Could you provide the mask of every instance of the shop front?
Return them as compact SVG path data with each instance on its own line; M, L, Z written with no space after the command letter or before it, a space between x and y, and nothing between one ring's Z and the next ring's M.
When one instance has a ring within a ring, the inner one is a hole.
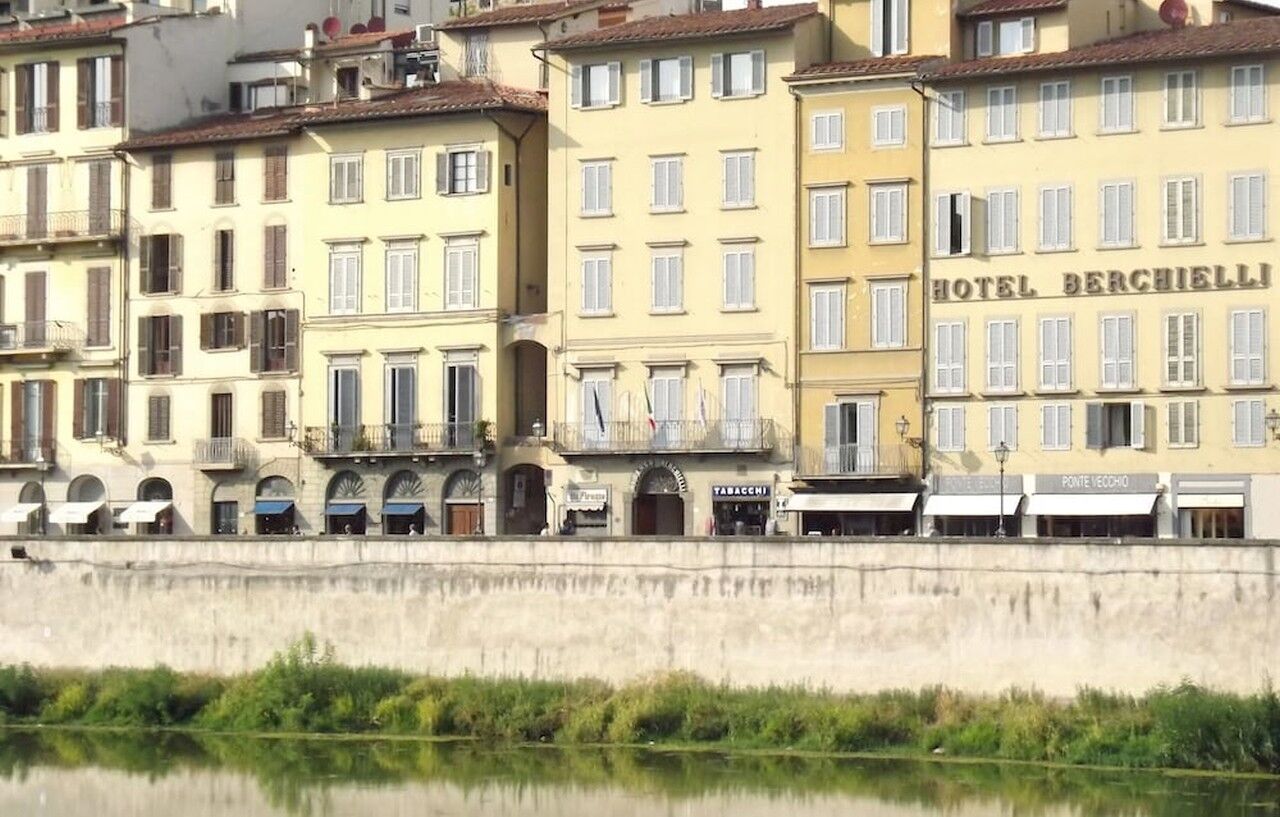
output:
M1248 528L1247 499L1251 491L1251 478L1245 474L1224 476L1174 476L1173 481L1174 496L1173 501L1177 517L1177 535L1184 538L1199 539L1244 539Z
M610 534L610 489L606 486L577 486L566 488L564 494L564 517L561 521L560 534L569 535L604 537Z
M772 496L772 484L713 484L711 488L714 522L714 534L718 536L756 536L765 534L771 514Z
M797 492L788 499L783 510L789 514L799 514L799 533L808 536L914 536L917 530L916 507L921 494L917 491L907 492L875 492L851 493Z
M1019 475L971 475L945 476L934 476L932 491L925 504L926 527L930 527L934 535L950 537L969 537L1020 536L1023 529L1020 512L1024 497L1023 477Z
M1151 538L1157 534L1156 505L1161 491L1157 474L1069 474L1065 475L1036 475L1035 480L1035 493L1029 497L1025 514L1036 519L1036 536L1054 538Z

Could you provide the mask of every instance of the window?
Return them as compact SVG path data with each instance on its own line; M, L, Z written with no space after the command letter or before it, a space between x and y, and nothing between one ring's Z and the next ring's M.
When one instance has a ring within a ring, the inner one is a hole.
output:
M137 354L140 376L181 376L182 366L182 316L151 316L139 318L139 325Z
M59 92L59 64L55 62L42 62L33 64L15 66L16 115L16 130L17 134L55 132L59 129L58 114Z
M1104 247L1130 247L1135 243L1134 222L1134 195L1132 182L1122 181L1120 182L1103 182L1100 187L1100 231L1100 245Z
M582 313L587 314L607 314L612 311L611 256L607 254L584 255L581 262L582 274Z
M1016 320L1007 319L987 321L987 368L986 391L991 392L1014 392L1018 386L1018 324Z
M905 145L906 141L906 106L872 108L872 145L878 147L895 147Z
M1114 76L1102 78L1101 82L1102 98L1101 96L1100 128L1101 132L1131 132L1134 128L1132 82L1132 76Z
M934 251L936 256L955 256L968 254L970 250L970 195L966 193L942 193L935 198L935 230Z
M1040 251L1067 250L1072 248L1072 189L1069 185L1040 188L1040 236L1039 247Z
M935 340L934 349L935 364L933 389L938 393L962 393L966 386L966 340L965 323L957 322L936 322L934 329Z
M611 437L608 430L611 424L613 383L612 378L612 370L584 370L581 382L580 417L582 434L585 442L589 447L602 447L608 444Z
M874 56L883 56L897 54L904 54L908 51L909 35L909 0L871 0L871 49Z
M1266 235L1266 175L1259 173L1234 175L1230 179L1230 195L1229 210L1230 238L1238 240L1254 240L1263 239Z
M755 206L754 188L754 162L755 156L753 152L737 152L723 154L723 172L722 205L727 208Z
M89 439L112 436L109 428L108 417L110 410L108 380L104 378L93 378L84 380L76 381L76 388L80 392L77 409L80 415L78 425L73 436L78 439Z
M996 54L1007 55L1031 52L1035 50L1035 19L1031 17L994 21L983 21L978 23L975 30L975 52L978 57L988 57Z
M349 362L335 358L330 364L329 370L328 407L327 420L335 438L327 441L334 450L349 450L352 446L361 415L360 404L360 374L358 361Z
M239 504L235 501L213 501L212 506L211 522L212 526L211 534L221 536L235 536L239 529Z
M220 312L201 314L201 349L206 350L237 349L242 347L244 334L242 313L234 312Z
M811 315L810 334L810 349L815 350L836 350L844 347L844 313L845 291L844 286L811 286L810 291L810 311Z
M1019 191L1015 189L989 190L987 196L987 248L988 254L1016 253L1019 248Z
M123 61L121 56L99 56L77 60L78 91L77 96L77 124L80 129L120 126L123 106Z
M934 145L962 145L967 141L965 110L965 96L963 90L938 93L935 105L935 114Z
M334 245L330 250L330 286L329 309L330 314L354 314L360 311L361 285L361 268L362 252L358 245Z
M581 214L585 216L595 216L610 215L612 211L612 163L607 161L583 163L581 167L582 185Z
M476 445L475 425L478 418L480 385L476 355L471 352L449 352L445 365L445 417L448 428L447 442L451 447L471 449Z
M269 146L264 151L264 189L263 200L268 201L285 201L288 197L288 148L284 146Z
M1129 389L1135 386L1133 317L1129 315L1107 315L1101 317L1100 325L1101 337L1101 387L1109 389Z
M351 203L360 202L363 196L362 185L362 167L363 157L359 155L346 155L344 156L331 156L330 161L330 203Z
M843 120L843 111L816 111L811 117L811 135L810 142L812 151L820 151L839 150L843 148L844 127Z
M1192 127L1198 124L1198 104L1197 73L1193 71L1178 71L1165 74L1164 93L1164 125L1168 127Z
M214 203L220 205L235 204L235 153L228 151L216 153L215 160L215 196Z
M728 310L749 310L755 307L754 292L755 252L753 248L744 248L736 247L723 250L723 309Z
M468 148L449 151L437 154L437 192L441 195L458 195L488 192L490 155L489 151Z
M151 209L156 210L170 209L172 205L172 156L168 154L156 154L151 161Z
M1071 84L1068 80L1041 83L1039 93L1039 136L1043 138L1067 137L1073 134Z
M489 47L488 30L472 30L464 33L464 46L462 74L466 77L484 77L488 75L490 51Z
M1165 384L1172 387L1193 387L1199 385L1199 317L1197 313L1168 314L1165 317Z
M1017 423L1017 406L1012 404L988 405L988 450L995 451L1002 443L1012 450L1016 450L1018 446Z
M905 298L907 285L904 281L890 283L871 283L869 290L871 299L872 339L872 348L903 348L906 344L906 307Z
M609 62L581 66L575 65L571 71L571 103L573 107L589 109L616 106L620 101L621 62Z
M267 85L251 85L244 89L247 93L247 104L244 108L249 111L254 111L291 105L293 101L293 86L284 84L271 84Z
M386 298L386 308L388 312L411 312L417 310L418 249L416 244L409 243L388 245L385 256Z
M288 436L287 415L287 395L285 391L273 389L261 392L261 436L265 439L284 439Z
M336 94L339 99L352 99L359 96L360 84L360 68L356 66L345 66L337 68L335 72Z
M1018 139L1018 109L1015 86L1006 86L987 89L987 141L1011 141Z
M645 103L665 103L692 99L692 57L688 56L675 57L640 61L640 73L641 101Z
M944 452L960 452L966 450L965 419L965 406L938 406L935 410L937 430L937 450Z
M418 419L417 404L417 366L413 355L397 355L388 358L384 373L383 419L388 437L386 443L391 450L405 451L413 448Z
M1179 508L1179 516L1181 536L1198 539L1245 539L1245 512L1243 508Z
M1049 404L1041 406L1041 450L1052 451L1070 450L1072 444L1071 435L1072 408L1070 404Z
M472 241L465 242L450 242L445 249L445 309L472 309L479 308L478 289L478 245Z
M1232 402L1233 414L1232 430L1233 434L1233 444L1238 447L1260 447L1265 444L1264 433L1264 427L1265 402L1261 399L1241 399Z
M711 61L712 83L712 96L716 98L737 98L762 95L765 87L765 55L763 51L712 54Z
M1266 121L1266 105L1263 66L1259 65L1231 67L1230 121L1235 124Z
M170 421L170 397L166 395L153 395L148 396L147 435L147 441L158 442L171 440Z
M1070 317L1051 317L1040 319L1040 336L1039 389L1046 391L1064 391L1072 388L1072 331Z
M872 243L900 243L906 241L907 184L869 184L871 213L870 226L871 232L870 239Z
M1141 402L1123 402L1119 403L1086 403L1086 447L1092 449L1128 448L1145 449L1146 405Z
M386 157L387 172L386 195L388 200L416 199L420 197L420 167L421 155L419 151L388 151Z
M844 187L812 188L809 193L809 242L810 246L842 246L845 242L844 230L845 222L845 196L846 192Z
M105 347L111 345L111 269L107 267L92 267L87 270L87 305L85 346L90 347Z
M1198 242L1199 213L1198 180L1193 177L1185 177L1164 180L1164 220L1163 239L1166 244L1189 244Z
M275 310L258 311L250 314L250 371L255 373L264 372L292 372L298 370L299 310Z
M214 439L227 439L233 436L234 422L233 395L228 392L219 392L210 395L210 410L209 417L210 437Z
M1198 426L1199 414L1197 401L1172 401L1167 404L1167 443L1170 448L1195 448L1199 443Z
M141 291L145 294L166 294L180 291L183 251L183 241L181 235L151 235L140 238L140 249Z
M235 251L234 230L220 229L214 232L214 278L213 287L215 291L226 292L234 289L234 265Z
M648 383L649 412L653 425L654 444L659 447L675 447L681 442L681 422L684 418L684 368L652 368Z
M677 211L683 208L682 157L657 157L651 159L651 211Z
M288 286L288 269L287 264L288 250L287 229L286 225L269 225L264 228L264 267L263 286L267 289L284 288Z
M680 253L667 250L655 251L651 259L651 311L655 313L679 312L682 308L682 257Z
M757 388L757 371L754 365L723 366L721 373L721 411L722 437L725 444L732 448L755 446L759 444L759 429L756 398Z
M1265 315L1262 309L1247 309L1230 312L1230 332L1231 385L1263 385L1266 378L1265 342Z

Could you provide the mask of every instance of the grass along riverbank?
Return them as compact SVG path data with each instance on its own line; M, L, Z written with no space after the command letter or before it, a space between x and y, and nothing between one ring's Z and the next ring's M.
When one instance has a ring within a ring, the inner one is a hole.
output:
M253 732L396 734L567 744L684 744L729 749L786 749L823 752L943 752L950 756L1104 766L1280 773L1280 699L1273 691L1247 696L1218 693L1187 684L1134 697L1084 690L1071 702L1052 701L1033 693L1009 692L997 697L972 697L937 688L866 695L843 695L782 688L739 690L710 685L689 675L676 674L618 687L594 681L561 682L418 677L389 669L345 667L310 637L288 648L257 673L226 679L176 673L166 668L75 672L0 666L0 723L164 727Z

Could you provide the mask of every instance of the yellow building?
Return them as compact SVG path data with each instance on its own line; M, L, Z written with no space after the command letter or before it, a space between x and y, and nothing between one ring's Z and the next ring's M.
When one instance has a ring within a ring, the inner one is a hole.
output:
M1035 3L1016 13L964 17L965 41L985 56L937 68L929 77L930 292L929 443L934 492L924 511L931 528L945 534L992 533L1002 513L1008 532L1046 536L1182 536L1212 538L1276 535L1280 520L1271 497L1279 483L1272 434L1277 403L1269 355L1280 338L1273 313L1276 156L1271 112L1279 99L1280 18L1239 19L1256 12L1256 3L1190 3L1193 26L1170 30L1155 17L1155 1L1122 5L1127 37L1104 40L1106 9L1083 3ZM995 456L1002 445L1009 451L1003 469Z
M548 405L553 416L553 499L580 534L651 534L761 531L773 516L772 496L790 481L794 407L795 105L783 80L822 54L822 26L813 4L642 19L550 42L549 101L550 315L543 337L550 351Z

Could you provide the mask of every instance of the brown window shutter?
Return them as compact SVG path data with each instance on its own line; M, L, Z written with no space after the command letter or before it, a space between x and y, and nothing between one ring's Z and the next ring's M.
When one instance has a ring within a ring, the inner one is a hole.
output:
M32 67L28 65L20 65L15 68L15 132L20 135L29 132L28 108L32 77Z
M123 110L125 95L124 61L122 55L113 55L111 59L111 125L118 127L123 124Z
M4 322L5 306L5 277L0 274L0 323Z
M48 83L47 96L48 100L48 132L57 132L60 126L59 115L59 88L60 62L49 62L47 71Z
M213 313L205 313L200 315L200 340L199 338L200 349L205 350L210 349L212 345L213 325L215 317Z
M23 397L24 385L20 380L11 385L11 406L10 423L11 431L10 454L12 459L20 461L22 453L22 442L24 434L24 404Z
M183 318L179 315L174 315L167 318L170 323L169 328L171 367L171 375L178 376L182 375L182 357L183 341L182 330Z
M163 439L161 426L162 418L162 404L166 398L161 395L151 395L148 399L147 440L154 441Z
M264 288L271 288L275 286L274 277L276 251L276 236L275 227L267 225L264 229L264 236L263 245L264 249L263 262L264 267L263 284Z
M90 346L105 346L110 344L110 267L96 267L88 269L88 313L86 343Z
M168 154L158 154L152 160L152 209L169 209L172 205L172 156Z
M107 407L106 430L108 436L114 440L123 441L124 437L121 425L121 403L123 392L121 379L117 378L107 379Z
M41 271L27 273L25 277L25 321L33 326L27 326L27 333L39 332L44 329L43 325L46 319L46 300L47 296L46 279L46 274Z
M182 289L183 247L183 236L176 234L168 235L169 242L169 292L180 293Z
M153 236L141 236L139 242L139 268L140 272L139 283L139 291L148 295L151 291L150 287L152 260L152 248Z
M85 439L84 419L85 411L85 380L76 378L73 382L73 439Z
M98 317L101 306L99 302L100 296L97 279L100 268L90 268L87 273L87 278L86 345L90 346L101 345L97 335L98 329Z
M233 313L233 344L236 349L244 348L246 340L245 337L245 325L246 317L245 313Z
M138 371L140 376L147 376L153 374L151 348L151 323L153 319L149 317L138 317L138 334L136 346L138 355Z
M288 198L288 157L289 153L287 147L282 147L278 149L274 178L277 195L277 200L284 200Z
M249 348L250 356L250 370L253 374L263 371L264 356L263 351L263 343L265 332L265 312L257 311L250 314Z
M42 395L42 435L40 443L47 461L52 461L53 444L56 439L56 382L52 380L44 380L41 387Z
M221 284L223 264L224 263L223 240L224 230L215 230L213 233L214 249L214 273L215 277L213 289L217 291L222 289Z
M287 371L295 372L299 370L299 310L294 309L285 311L285 367Z
M90 90L93 86L92 68L93 64L92 59L81 58L77 62L77 126L79 130L89 128L91 124L90 111Z
M267 262L266 275L266 287L271 288L283 288L287 286L287 228L283 225L274 225L266 228L267 233L266 240L270 250L270 256Z
M262 424L261 433L263 437L268 439L281 438L285 436L285 411L284 392L276 390L262 392Z

